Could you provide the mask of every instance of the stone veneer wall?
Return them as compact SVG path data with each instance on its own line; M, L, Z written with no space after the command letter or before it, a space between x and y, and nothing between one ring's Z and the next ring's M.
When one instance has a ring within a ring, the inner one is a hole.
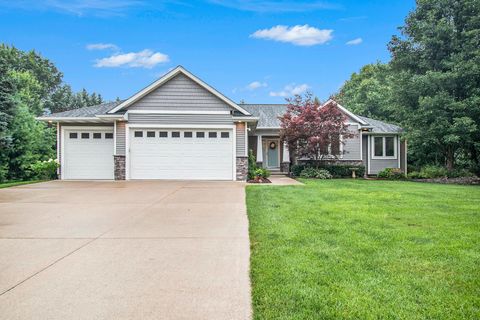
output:
M236 160L236 177L237 181L246 181L248 176L248 157L237 157Z
M280 166L280 168L281 172L285 173L289 173L290 163L291 162L282 162Z
M126 171L125 169L126 165L125 156L121 155L115 155L114 158L114 179L117 180L125 180L126 178Z

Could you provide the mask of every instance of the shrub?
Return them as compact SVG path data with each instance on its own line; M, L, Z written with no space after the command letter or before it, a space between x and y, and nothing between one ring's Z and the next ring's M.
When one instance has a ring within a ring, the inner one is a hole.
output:
M421 177L425 179L429 179L447 177L448 173L447 169L443 167L433 165L429 165L424 167L423 167L420 172Z
M447 172L447 177L450 178L454 178L471 177L475 177L475 174L466 169L455 169Z
M475 177L475 174L470 171L466 169L456 169L448 171L446 168L431 165L423 167L420 171L413 171L408 174L408 178L413 179L427 179L446 178L444 177L452 178Z
M267 169L263 168L256 168L254 174L256 177L267 178L270 176L270 172Z
M407 178L412 179L422 179L422 176L420 172L418 171L412 171L407 174Z
M333 178L347 178L352 176L352 168L356 168L356 177L362 177L365 173L365 167L361 165L360 166L356 165L338 164L336 165L333 164L329 165L321 165L317 168L326 170L331 174ZM300 176L302 171L307 168L316 168L313 164L296 164L291 167L291 171L292 175L296 176Z
M252 150L249 150L248 159L248 180L251 180L255 178L255 170L258 169L256 162L256 159L254 155Z
M58 160L50 159L47 161L37 161L31 165L30 164L30 169L34 178L44 180L55 179L57 175L57 168L59 167L59 163Z
M405 178L405 174L403 173L401 169L397 168L386 168L378 173L378 177L391 180L398 180L403 179Z
M291 166L291 174L294 176L300 176L301 172L306 168L306 165L302 164L296 164Z
M300 177L305 178L328 179L332 179L332 176L327 170L323 169L316 168L310 167L306 167L308 168L303 169L301 173L300 172Z

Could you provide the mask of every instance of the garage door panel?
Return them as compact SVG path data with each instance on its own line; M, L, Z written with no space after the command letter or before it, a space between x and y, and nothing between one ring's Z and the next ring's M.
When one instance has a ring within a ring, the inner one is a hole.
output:
M143 137L135 137L134 132L139 130L132 129L130 136L130 177L133 179L177 179L188 180L192 179L209 180L232 180L233 174L233 142L231 129L229 132L229 138L220 138L220 130L217 138L208 138L208 131L205 138L196 138L194 130L192 138L185 138L182 130L180 138L172 138L171 131L159 129L144 129ZM158 131L169 131L168 138L159 138ZM156 137L146 137L146 131L157 131ZM221 130L224 132L229 130Z
M113 143L113 139L107 139L104 133L113 133L113 129L88 129L77 128L73 129L66 129L64 132L64 168L63 179L114 179ZM93 133L101 133L101 139L93 139ZM89 138L85 139L81 137L81 133L89 133ZM77 138L70 138L70 133L77 133Z

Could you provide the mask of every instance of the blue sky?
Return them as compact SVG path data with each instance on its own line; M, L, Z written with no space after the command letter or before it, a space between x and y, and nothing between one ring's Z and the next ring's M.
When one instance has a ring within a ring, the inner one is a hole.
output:
M392 35L400 33L397 28L402 25L405 17L414 7L414 0L364 1L345 0L317 1L206 0L200 1L167 0L163 1L121 0L23 1L0 0L0 41L25 50L34 49L54 62L64 74L64 80L76 90L83 88L101 93L105 99L126 98L152 82L174 66L181 65L235 101L243 100L248 103L283 103L286 96L309 90L323 100L337 91L345 80L367 63L390 60L386 46Z

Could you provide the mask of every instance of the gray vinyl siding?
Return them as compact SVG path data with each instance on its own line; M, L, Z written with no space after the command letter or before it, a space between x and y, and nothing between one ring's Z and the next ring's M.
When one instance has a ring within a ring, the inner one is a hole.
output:
M245 123L237 123L236 126L236 156L239 157L244 157L246 154L246 142L245 127Z
M354 134L355 135L353 138L347 139L344 140L343 150L344 150L343 160L360 160L361 158L361 140L359 131L357 125L349 125L348 130Z
M117 122L116 125L116 155L125 155L126 146L126 131L125 122Z
M130 113L128 116L129 123L136 124L154 124L177 125L233 125L232 115L226 114L140 114Z
M370 159L370 174L376 174L385 169L386 168L398 168L398 159Z
M130 110L192 110L215 111L229 111L232 109L227 104L189 78L182 74L179 74L155 90L151 92L128 108Z

